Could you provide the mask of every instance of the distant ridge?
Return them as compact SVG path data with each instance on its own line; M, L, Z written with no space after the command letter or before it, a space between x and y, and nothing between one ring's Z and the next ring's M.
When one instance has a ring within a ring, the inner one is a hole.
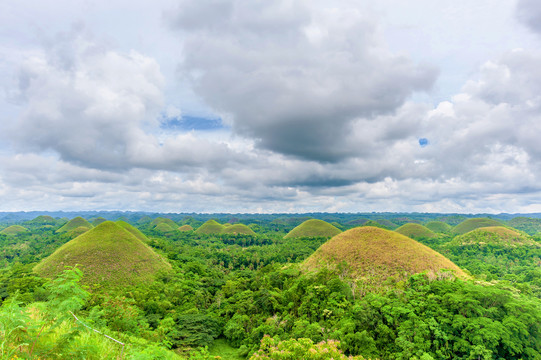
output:
M325 221L316 219L311 219L305 221L290 231L284 238L309 237L331 237L338 234L342 232L342 231L329 223Z
M137 285L143 282L151 282L158 271L170 269L170 265L160 256L133 234L118 224L111 221L107 221L63 245L48 257L44 259L33 268L35 272L44 277L54 277L63 271L65 266L72 266L79 265L84 272L83 283L91 286L98 285L105 288L129 285Z

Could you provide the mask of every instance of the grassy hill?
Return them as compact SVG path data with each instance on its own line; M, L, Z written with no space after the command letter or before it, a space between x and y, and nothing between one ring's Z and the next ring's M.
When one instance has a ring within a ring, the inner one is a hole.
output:
M170 223L163 222L158 224L152 229L154 230L163 233L171 232L176 230L177 226L175 225L174 227L169 224Z
M315 219L311 219L305 221L290 231L284 238L309 237L331 237L340 233L341 233L341 230L330 224L322 220Z
M34 267L34 271L41 276L49 278L60 274L66 265L74 266L78 263L84 274L83 283L89 285L99 284L105 287L114 287L126 285L135 285L145 282L152 281L157 271L170 269L170 265L159 255L130 232L114 222L107 221L63 245L48 257L44 259Z
M492 227L485 227L476 229L462 235L456 236L447 246L464 246L476 244L479 245L485 245L489 244L496 245L502 245L506 247L513 247L525 245L535 246L539 247L541 245L536 242L527 236L515 230L499 226Z
M190 225L186 224L181 226L177 229L180 231L193 231L193 227Z
M394 231L413 239L431 239L436 237L437 235L432 231L426 227L422 225L414 223L409 223L403 225Z
M216 221L211 219L207 221L196 230L195 233L200 234L218 234L222 232L224 228L225 227Z
M436 233L447 233L451 231L452 227L448 224L444 222L440 221L430 221L424 226L433 232Z
M344 266L349 276L357 279L370 286L378 287L391 277L396 281L405 279L410 275L423 272L434 274L440 273L444 270L449 270L459 277L468 277L465 273L447 258L426 246L401 234L392 231L374 227L357 227L335 236L320 247L308 258L302 264L303 269L310 271L323 267L335 268L339 266Z
M0 234L8 235L9 236L16 235L20 233L23 233L28 231L29 230L24 227L19 225L12 225L0 231Z
M227 234L241 234L252 235L256 235L256 233L246 225L242 224L234 224L223 228L222 233Z
M80 227L85 227L89 229L90 229L94 226L85 219L81 217L77 217L75 218L74 218L69 221L56 231L58 233L65 233L70 232Z
M503 224L498 221L493 219L485 218L472 218L464 221L454 227L451 232L456 235L461 235L478 228L496 226L500 226Z
M27 222L32 224L51 225L55 225L57 221L52 217L48 215L40 215L35 218Z
M154 228L155 227L160 224L164 223L170 226L171 228L176 229L178 226L174 221L168 218L158 217L151 222L151 224Z

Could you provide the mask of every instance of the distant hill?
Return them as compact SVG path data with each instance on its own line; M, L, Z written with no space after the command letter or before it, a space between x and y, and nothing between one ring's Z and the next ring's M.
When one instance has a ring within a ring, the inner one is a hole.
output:
M193 227L190 225L189 225L186 224L181 226L177 229L180 231L193 231Z
M456 236L452 241L447 244L447 246L456 246L481 245L481 246L490 244L495 245L501 245L507 247L515 247L524 245L540 247L541 245L526 235L512 229L500 226L496 226L492 227L486 227L478 228L462 235Z
M35 266L34 271L41 276L49 278L54 277L63 271L66 265L73 266L78 264L84 273L83 283L89 285L99 284L104 287L114 287L126 285L137 285L143 282L148 282L153 280L156 273L161 270L167 270L171 267L161 256L157 254L134 235L118 224L110 221L106 221L96 227L65 244Z
M464 221L454 227L451 231L453 234L458 235L464 234L475 229L484 227L495 226L500 226L504 224L496 220L488 218L472 218Z
M228 234L241 234L252 235L256 235L256 233L251 229L247 226L239 223L240 224L234 224L226 227L225 226L221 233Z
M315 219L311 219L305 221L290 231L284 238L309 237L331 237L340 233L341 233L341 230L330 224L322 220Z
M225 227L216 221L211 219L207 221L196 230L195 229L195 233L200 234L218 234L222 232L224 228Z
M177 226L171 226L169 223L163 222L161 223L160 223L155 226L154 226L153 230L164 233L171 232L176 230Z
M0 234L2 234L10 236L16 235L21 233L28 232L28 228L27 230L25 227L18 225L12 225L0 231Z
M57 222L57 220L52 217L48 215L40 215L35 218L27 222L27 223L41 225L55 225Z
M409 223L403 225L394 231L413 239L431 239L437 237L435 233L426 227L422 225L414 223Z
M70 232L76 229L81 227L85 227L89 229L93 228L92 224L90 223L85 219L81 217L76 217L69 221L56 231L56 233L63 233Z
M302 263L302 268L310 271L325 267L336 268L340 266L345 266L349 276L358 279L367 284L378 287L391 277L396 281L406 279L409 275L424 272L434 275L443 272L449 274L445 270L449 270L455 275L461 277L468 277L464 272L447 258L426 246L414 240L396 232L375 227L357 227L335 236L320 247L308 258Z
M153 220L152 219L151 225L154 227L162 223L164 223L170 226L171 228L176 229L178 226L174 221L168 218L158 217Z
M516 217L506 222L508 223L506 224L517 229L525 232L531 235L535 235L536 234L541 233L541 219L536 218L520 217Z
M441 221L430 221L424 226L430 230L435 233L447 233L451 231L452 227L448 224Z

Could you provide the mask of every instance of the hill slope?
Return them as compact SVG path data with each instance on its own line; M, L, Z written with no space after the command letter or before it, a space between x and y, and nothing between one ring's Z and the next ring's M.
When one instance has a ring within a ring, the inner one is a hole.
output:
M341 233L341 230L330 224L322 220L315 219L311 219L305 221L290 231L284 238L307 237L331 237Z
M90 229L94 226L85 219L81 217L76 217L69 221L56 231L58 233L70 232L78 228L83 227Z
M301 267L307 270L315 270L322 267L336 267L344 263L350 276L364 281L377 287L381 285L385 280L392 276L395 280L404 279L413 274L424 272L439 273L443 270L450 270L460 277L468 277L465 273L447 258L433 250L405 236L392 231L374 227L357 227L344 232L334 237L317 249L315 253L305 260Z
M487 218L472 218L464 221L454 227L451 232L456 235L461 235L478 228L494 226L499 226L503 225L499 221Z
M114 222L106 221L89 231L79 236L65 244L35 266L34 271L44 277L53 277L62 272L65 265L72 266L79 264L84 273L83 283L90 285L98 284L108 287L113 287L125 285L135 285L152 280L157 271L170 269L170 265L159 255L141 241L137 237Z
M431 239L437 236L434 232L422 225L414 223L409 223L403 225L394 231L413 239Z

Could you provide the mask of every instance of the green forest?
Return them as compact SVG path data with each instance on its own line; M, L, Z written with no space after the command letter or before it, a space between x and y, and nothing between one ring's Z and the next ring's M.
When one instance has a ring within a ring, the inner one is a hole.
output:
M93 217L83 213L70 219L42 214L30 220L6 217L0 227L0 359L415 359L492 359L496 360L541 359L541 221L526 216L498 218L428 214L359 214L247 215L189 215L113 213Z

